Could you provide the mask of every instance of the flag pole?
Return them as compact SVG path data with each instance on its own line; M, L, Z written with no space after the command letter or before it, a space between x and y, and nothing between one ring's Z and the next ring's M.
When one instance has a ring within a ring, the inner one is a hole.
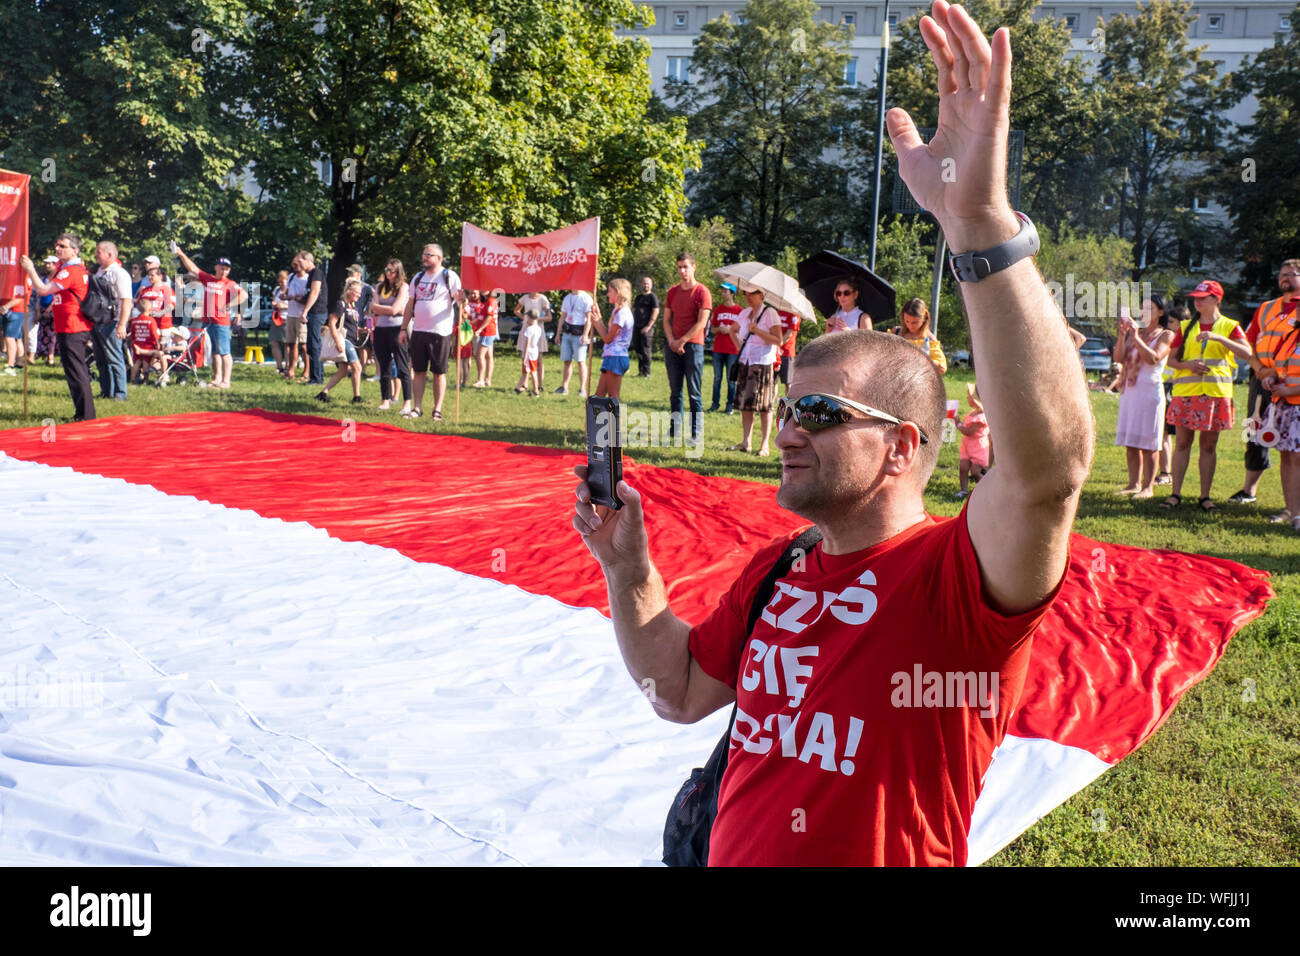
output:
M595 273L593 277L593 305L599 311L599 251L600 219L596 216L596 248L597 252ZM594 339L589 343L585 393L589 399L592 394L591 381L595 357L594 350ZM585 407L583 411L585 421Z
M33 299L39 304L39 296L35 296L34 287L27 297L22 336L21 340L24 352L22 391L23 395L23 416L25 420L29 416L28 397L28 368L34 357L28 347L29 342L28 338L31 319L31 310ZM23 202L27 209L24 219L26 228L24 236L25 250L24 254L30 257L31 250L30 237L30 177L28 177L27 184L23 194ZM28 280L25 275L22 280L25 284Z

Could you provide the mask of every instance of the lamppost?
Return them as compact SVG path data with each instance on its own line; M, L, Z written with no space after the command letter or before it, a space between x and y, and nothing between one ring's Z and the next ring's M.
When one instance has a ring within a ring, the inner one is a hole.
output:
M883 154L883 144L887 71L890 40L889 19L890 0L885 0L881 36L881 50L878 81L877 149L876 150L868 267L874 272L876 261L878 222Z

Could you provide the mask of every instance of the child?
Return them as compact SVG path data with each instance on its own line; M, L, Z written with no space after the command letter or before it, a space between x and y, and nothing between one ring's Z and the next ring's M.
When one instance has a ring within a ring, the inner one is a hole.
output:
M129 336L134 358L131 378L134 384L147 384L149 371L154 364L161 361L162 356L159 327L155 318L146 312L138 315L129 322Z
M955 497L960 500L968 496L968 480L977 481L986 474L990 466L990 442L988 426L975 384L967 383L967 401L972 411L967 414L957 428L963 436L959 453L959 472L960 488Z
M524 379L528 384L528 392L536 398L541 392L541 382L538 368L543 336L540 312L528 309L525 313L525 327L522 331L520 340L523 357L523 369ZM513 391L517 394L526 390L522 387L518 387Z
M620 397L622 380L629 367L628 347L631 341L633 329L633 318L629 303L631 299L631 284L627 279L617 278L609 282L606 290L609 303L613 309L608 327L602 320L597 305L592 305L592 319L595 330L604 344L600 377L596 392L596 397Z

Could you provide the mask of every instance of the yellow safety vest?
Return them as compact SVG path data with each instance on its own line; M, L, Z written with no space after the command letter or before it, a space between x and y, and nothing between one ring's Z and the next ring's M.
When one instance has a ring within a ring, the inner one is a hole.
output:
M1203 376L1189 369L1177 369L1173 375L1173 397L1205 396L1231 399L1233 379L1236 367L1236 359L1231 351L1217 342L1200 343L1194 335L1189 341L1188 337L1194 326L1199 328L1199 318L1193 318L1182 324L1181 331L1183 341L1177 359L1184 362L1203 361L1209 368ZM1237 321L1218 314L1210 331L1227 339L1238 326Z
M1291 317L1283 317L1282 312L1283 299L1279 298L1265 303L1261 308L1260 331L1256 341L1256 357L1265 368L1274 368L1287 386L1300 384L1300 356L1297 341L1298 336ZM1300 396L1288 396L1281 400L1291 404L1300 404Z

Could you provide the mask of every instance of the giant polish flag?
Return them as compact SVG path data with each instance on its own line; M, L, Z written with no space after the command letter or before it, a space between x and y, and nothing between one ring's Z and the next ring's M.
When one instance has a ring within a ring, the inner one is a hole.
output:
M7 638L0 650L0 864L637 864L658 861L664 816L681 780L706 757L726 726L727 709L692 727L659 721L623 667L608 618L603 579L571 527L574 453L368 425L258 412L111 419L0 433L0 493L11 516L0 542L0 599ZM1074 537L1067 583L1037 635L1022 702L988 772L972 821L969 862L979 863L1150 738L1186 691L1214 668L1234 631L1261 613L1272 591L1260 572L1209 557L1123 547ZM777 506L773 487L628 462L627 479L644 494L653 557L668 581L672 607L688 621L702 618L768 534L800 522Z
M486 290L499 288L508 293L529 293L554 289L587 290L596 289L600 222L596 217L541 235L518 238L493 234L469 223L463 223L461 263L461 279L464 288Z

